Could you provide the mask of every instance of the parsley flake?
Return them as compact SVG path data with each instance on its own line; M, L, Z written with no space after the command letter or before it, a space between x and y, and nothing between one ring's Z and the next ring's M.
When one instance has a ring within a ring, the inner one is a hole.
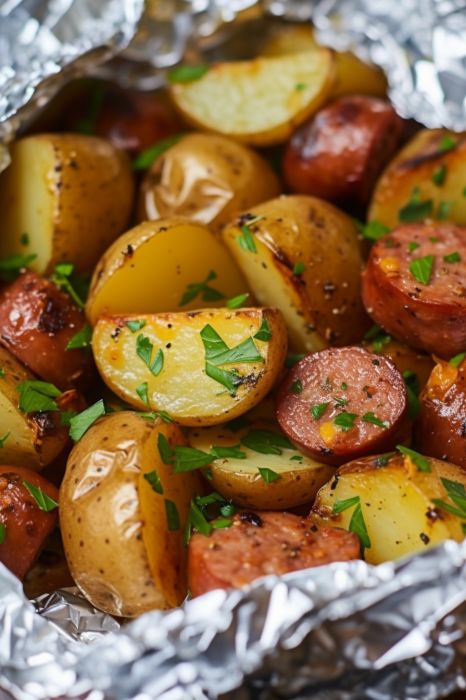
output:
M417 187L412 190L410 199L405 206L400 209L398 213L399 221L407 223L414 222L426 219L428 217L432 214L433 206L433 200L431 199L421 200L420 193L420 189Z
M126 325L132 333L134 333L140 330L145 327L146 323L146 321L142 319L133 319L126 322Z
M358 222L358 230L362 233L363 237L371 241L376 241L383 237L390 232L391 229L379 221L374 220L364 224Z
M419 453L412 449L401 445L397 445L396 448L401 454L411 459L411 460L416 466L418 471L423 472L431 472L431 467L428 459Z
M78 441L87 431L98 418L102 417L106 413L104 401L101 399L83 411L74 416L70 420L70 429L69 434L73 441Z
M334 424L339 427L340 427L343 432L347 432L354 427L354 423L358 415L350 412L342 412L333 419Z
M312 416L314 420L318 420L323 416L327 409L329 405L329 402L327 402L318 404L312 406L310 410Z
M262 319L261 325L258 331L253 337L257 339L265 342L269 341L272 337L272 333L267 320L264 316Z
M36 380L24 380L19 383L16 388L19 393L19 407L22 412L28 413L32 413L44 411L58 411L59 407L54 399L61 395L61 391L52 384Z
M172 501L168 499L164 499L165 510L166 516L167 526L169 531L176 531L180 529L180 519L178 511L176 504Z
M300 394L303 390L303 386L301 380L297 380L292 383L292 384L290 388L290 392L296 395Z
M148 482L153 490L158 494L163 495L164 491L163 486L159 477L155 470L151 471L143 474L143 478Z
M147 336L141 334L137 336L136 343L136 353L148 368L153 375L154 376L158 376L163 369L164 361L164 355L162 350L160 349L156 352L154 360L152 362L152 356L153 344Z
M283 435L270 430L262 429L253 429L241 438L241 444L250 449L261 454L270 455L281 455L284 449L293 449L293 446L289 440Z
M304 262L300 261L299 261L294 264L292 271L293 275L298 276L299 276L306 270L306 266Z
M218 290L208 285L208 283L218 278L214 270L210 270L205 279L198 283L189 283L184 293L179 302L180 307L184 306L194 300L198 296L200 295L202 300L206 302L217 301L225 298L224 294Z
M466 356L466 352L463 352L456 355L449 360L449 364L457 368L462 363Z
M434 255L428 255L414 260L409 264L409 269L413 277L419 282L424 285L428 285L432 274L434 259Z
M457 263L461 261L461 257L458 251L453 252L453 253L443 256L443 260L448 263Z
M445 164L441 164L433 171L432 176L432 181L435 185L439 187L443 185L445 181L447 173L447 167Z
M383 428L385 429L389 427L389 423L387 421L383 421L378 418L377 417L373 412L367 412L362 416L362 420L367 423L373 424L377 426L378 427Z
M250 295L248 294L250 293L245 293L236 296L226 301L226 307L230 309L236 309L242 307Z
M209 71L209 66L205 64L201 64L197 65L180 65L170 70L167 74L167 78L170 83L187 83L199 80L201 78Z
M282 477L278 473L269 468L263 467L265 468L258 468L261 477L266 484L268 484L280 479Z
M86 324L83 328L74 335L67 344L66 349L67 350L77 349L89 347L91 345L92 335L92 329L90 325Z
M140 399L147 405L149 405L148 388L148 384L147 382L143 382L136 388L136 392Z
M41 488L29 482L30 481L23 480L22 484L34 499L39 509L45 512L50 512L54 510L58 507L58 503L41 489Z
M438 147L440 151L446 151L453 150L457 145L457 140L450 135L446 133L442 138Z
M132 162L132 168L136 171L148 169L156 159L157 159L170 148L179 142L184 137L185 133L178 133L156 142L138 154Z

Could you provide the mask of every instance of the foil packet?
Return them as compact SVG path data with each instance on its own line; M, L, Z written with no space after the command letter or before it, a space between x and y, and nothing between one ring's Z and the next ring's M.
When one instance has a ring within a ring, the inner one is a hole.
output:
M202 700L276 700L283 698L326 700L434 700L466 686L466 545L449 542L404 561L372 567L361 561L334 564L281 577L268 577L241 591L213 591L170 612L152 612L123 625L92 607L76 590L58 591L30 602L24 596L20 582L0 565L0 697L31 700L40 698ZM103 71L106 76L136 80L141 88L162 84L165 69L179 62L187 49L202 55L203 46L217 46L219 52L237 14L256 6L259 13L301 21L313 20L322 41L338 49L351 48L360 56L383 66L389 78L391 99L400 112L427 125L466 129L466 0L314 0L253 0L151 0L141 21L144 0L0 0L0 141L7 142L66 82L77 76ZM104 61L117 54L124 56L127 70ZM7 150L0 145L0 168L7 163Z

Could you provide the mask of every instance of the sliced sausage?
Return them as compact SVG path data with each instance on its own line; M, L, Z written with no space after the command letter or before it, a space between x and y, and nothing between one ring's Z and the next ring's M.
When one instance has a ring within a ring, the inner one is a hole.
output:
M389 335L382 331L376 339L368 338L362 345L370 351L382 355L391 359L402 375L406 378L415 376L419 389L425 385L434 366L434 363L430 355L421 353L405 344L393 339Z
M3 541L0 545L0 561L15 574L18 578L22 579L31 567L39 553L46 538L52 530L55 524L57 516L57 511L51 503L47 506L53 510L41 510L35 498L25 486L25 482L39 488L44 493L58 503L58 490L39 474L28 469L8 466L0 466L0 522Z
M334 562L355 559L360 556L360 543L358 537L341 529L329 527L318 527L295 515L279 512L252 512L244 511L234 516L232 525L228 528L214 530L210 536L195 533L189 542L188 565L188 575L189 587L193 596L200 595L215 588L241 587L250 583L256 578L270 574L281 575L289 572Z
M368 200L378 175L394 153L402 136L403 122L388 101L366 96L346 96L337 100L318 112L313 120L296 131L289 142L284 158L284 173L286 181L292 191L317 196L344 206L364 205Z
M81 382L89 375L92 365L91 353L85 348L67 350L67 344L87 324L83 312L74 304L69 296L57 288L54 284L35 273L28 271L20 276L16 281L6 288L0 299L0 342L21 361L42 379L55 385L61 389L67 389Z
M466 362L464 359L457 367L447 362L440 361L434 368L425 387L420 396L420 408L415 427L416 444L419 450L427 455L451 462L466 468Z
M327 349L307 356L294 366L280 385L277 396L277 419L284 433L303 451L319 460L338 465L364 455L388 450L406 435L408 426L406 389L402 376L390 360L359 347L344 347Z
M393 336L413 347L447 358L453 356L466 349L466 228L446 223L410 224L401 226L374 244L362 277L362 296L366 309L375 321Z

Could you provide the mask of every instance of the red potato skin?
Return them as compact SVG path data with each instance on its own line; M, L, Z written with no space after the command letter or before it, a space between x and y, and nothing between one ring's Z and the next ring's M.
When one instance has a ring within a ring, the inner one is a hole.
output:
M83 328L86 323L85 315L72 301L69 296L58 289L54 284L35 273L27 271L23 274L4 291L0 298L0 343L43 380L51 383L63 390L86 382L92 372L92 362L91 353L84 348L80 349L66 350L66 346L73 336Z
M319 111L313 119L295 132L286 148L283 165L285 179L292 192L313 195L352 209L366 204L375 185L377 177L394 154L403 133L403 121L387 101L365 96L348 96L338 99Z
M322 565L337 561L344 561L360 558L360 543L358 537L341 529L329 527L319 527L293 514L281 512L263 512L257 513L244 511L234 516L232 525L228 528L214 530L210 536L195 533L190 540L188 554L188 582L192 595L197 596L217 588L225 589L242 587L262 576L270 574L281 575L289 572Z
M47 512L40 510L34 498L22 483L26 481L40 488L49 496L58 502L58 489L37 473L25 468L0 466L0 521L6 527L5 540L0 546L0 561L18 577L22 580L35 561L45 540L55 526L57 515L57 509Z
M439 222L430 224L408 224L397 228L374 244L362 276L362 297L366 310L373 320L394 337L410 346L444 358L450 358L466 349L466 228ZM427 285L420 283L409 270L412 261L433 254L434 262L432 274ZM462 261L453 264L444 262L443 257L454 252L459 252ZM410 253L407 246L413 242L420 246ZM387 261L397 265L398 269L386 270Z
M466 363L464 360L457 369L446 363L439 363L434 369L426 386L420 395L420 408L415 427L415 439L417 448L424 454L453 463L466 470ZM436 381L441 372L444 381Z
M390 450L394 445L407 437L409 429L407 394L404 380L392 361L356 346L340 348L330 348L307 356L297 363L284 378L277 392L276 413L281 429L300 450L318 460L337 466L362 456ZM343 412L357 415L351 428L345 431L333 421ZM378 426L361 418L370 412L382 422L388 421L387 427ZM320 417L314 418L311 412L313 407L320 404L327 404L325 411ZM295 388L299 385L301 389L297 394Z

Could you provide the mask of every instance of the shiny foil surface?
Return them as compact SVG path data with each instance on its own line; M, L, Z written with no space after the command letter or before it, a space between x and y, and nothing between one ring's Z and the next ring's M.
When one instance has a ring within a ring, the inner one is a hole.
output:
M0 699L79 698L86 700L203 700L277 700L281 698L328 700L434 700L466 685L466 544L450 542L404 561L372 567L359 560L293 573L280 579L270 576L241 591L213 591L170 612L151 612L124 626L93 608L74 590L59 591L30 602L25 599L20 582L0 565ZM142 0L0 0L0 135L5 141L70 78L97 70L103 60L124 49L127 61L153 66L146 86L156 85L158 72L180 60L187 46L215 35L221 47L221 28L256 0L165 0L151 3L141 24ZM466 0L278 0L263 0L262 9L269 14L306 21L312 16L322 40L338 48L350 47L384 67L389 77L391 98L402 115L411 116L428 125L466 129ZM7 163L7 151L0 146L0 168Z

